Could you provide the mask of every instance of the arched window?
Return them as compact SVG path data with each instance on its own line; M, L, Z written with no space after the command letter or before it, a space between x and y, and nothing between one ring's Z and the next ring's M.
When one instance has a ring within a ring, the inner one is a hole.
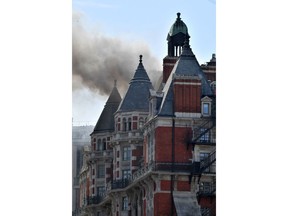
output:
M102 144L101 139L98 139L97 144L97 148L98 152L100 150L102 150Z
M125 131L126 131L127 127L127 123L126 118L123 118L122 123L123 121L122 130Z
M96 149L96 138L94 138L93 141L92 145L93 147L94 152Z
M103 149L101 150L106 150L106 139L104 137L103 142Z
M132 125L131 118L129 118L128 121L128 131L131 131Z

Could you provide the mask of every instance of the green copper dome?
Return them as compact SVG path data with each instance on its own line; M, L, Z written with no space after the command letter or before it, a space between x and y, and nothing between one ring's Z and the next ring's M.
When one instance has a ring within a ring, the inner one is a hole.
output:
M177 18L174 24L172 25L168 34L170 35L168 36L172 36L177 34L181 32L185 34L188 34L188 29L185 23L181 20L180 15L182 14L178 13L177 14Z

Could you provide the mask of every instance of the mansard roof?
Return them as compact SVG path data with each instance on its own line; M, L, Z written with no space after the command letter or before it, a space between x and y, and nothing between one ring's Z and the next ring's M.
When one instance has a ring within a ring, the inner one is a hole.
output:
M100 132L110 132L114 131L114 113L116 112L119 105L121 101L121 97L116 86L116 82L115 81L115 85L108 99L100 116L94 129L93 133Z
M201 80L202 88L202 96L210 96L214 95L204 73L203 72L197 60L190 47L188 40L186 40L184 47L183 45L183 50L170 75L163 90L164 94L162 102L159 111L158 115L169 116L173 115L173 77L178 76L188 77L194 76L192 77L197 77Z
M153 88L152 84L146 71L142 63L142 55L140 55L140 59L139 64L135 72L134 76L131 80L127 91L123 99L120 104L118 109L117 112L123 112L140 111L149 112L149 90Z

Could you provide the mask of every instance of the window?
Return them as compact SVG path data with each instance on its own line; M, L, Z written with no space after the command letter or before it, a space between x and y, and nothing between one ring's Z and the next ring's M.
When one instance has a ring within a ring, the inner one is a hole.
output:
M139 128L142 128L144 124L144 121L142 117L140 117L139 122Z
M95 175L95 169L92 169L92 175Z
M130 160L130 147L123 147L123 155L122 159L125 161Z
M122 200L122 209L123 211L128 210L128 197L126 196L127 197L123 197Z
M103 142L102 149L102 150L106 150L106 139L104 137L102 144Z
M208 157L209 155L209 153L201 152L200 153L200 161L201 161Z
M206 129L205 128L201 128L200 130L200 134L204 133L201 137L200 138L200 142L208 142L209 140L209 132L208 130L205 134L204 131L205 132Z
M131 131L132 125L131 118L129 118L128 121L128 131Z
M102 165L98 165L97 168L97 178L104 178L105 176L105 165L104 164Z
M102 196L104 195L105 191L105 187L103 186L99 186L101 187L97 187L97 195Z
M202 161L209 157L209 153L204 152L200 152L200 161ZM208 166L204 171L204 173L209 172L213 171L209 169L212 167L210 166ZM205 161L204 164L206 163Z
M97 144L97 150L99 151L103 150L103 146L101 140L102 139L98 139Z
M200 191L203 193L211 193L212 189L211 187L211 183L209 182L202 182L200 185Z
M205 115L209 115L210 114L209 109L209 103L203 103L203 114Z
M123 122L122 129L124 131L126 131L127 127L127 123L126 118L123 118Z
M122 178L124 179L128 179L130 177L131 173L132 172L128 169L129 170L122 170Z

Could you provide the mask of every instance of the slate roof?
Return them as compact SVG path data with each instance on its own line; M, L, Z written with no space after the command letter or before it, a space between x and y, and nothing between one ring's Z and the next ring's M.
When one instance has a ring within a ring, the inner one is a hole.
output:
M161 105L159 109L158 115L163 116L172 116L173 114L173 83L172 83L174 74L175 75L182 76L196 76L200 78L201 79L202 87L202 96L210 96L214 95L204 73L203 72L196 58L191 49L188 41L186 40L184 47L183 45L183 50L170 75L163 90L164 94L163 99Z
M140 111L149 112L149 97L150 93L149 91L150 89L154 89L145 69L142 63L142 55L140 55L140 59L139 64L131 81L130 81L128 90L119 106L117 112L121 112Z
M98 132L107 132L114 131L114 113L116 112L119 105L121 101L121 97L116 86L116 82L115 85L108 99L100 116L94 129L93 133Z

